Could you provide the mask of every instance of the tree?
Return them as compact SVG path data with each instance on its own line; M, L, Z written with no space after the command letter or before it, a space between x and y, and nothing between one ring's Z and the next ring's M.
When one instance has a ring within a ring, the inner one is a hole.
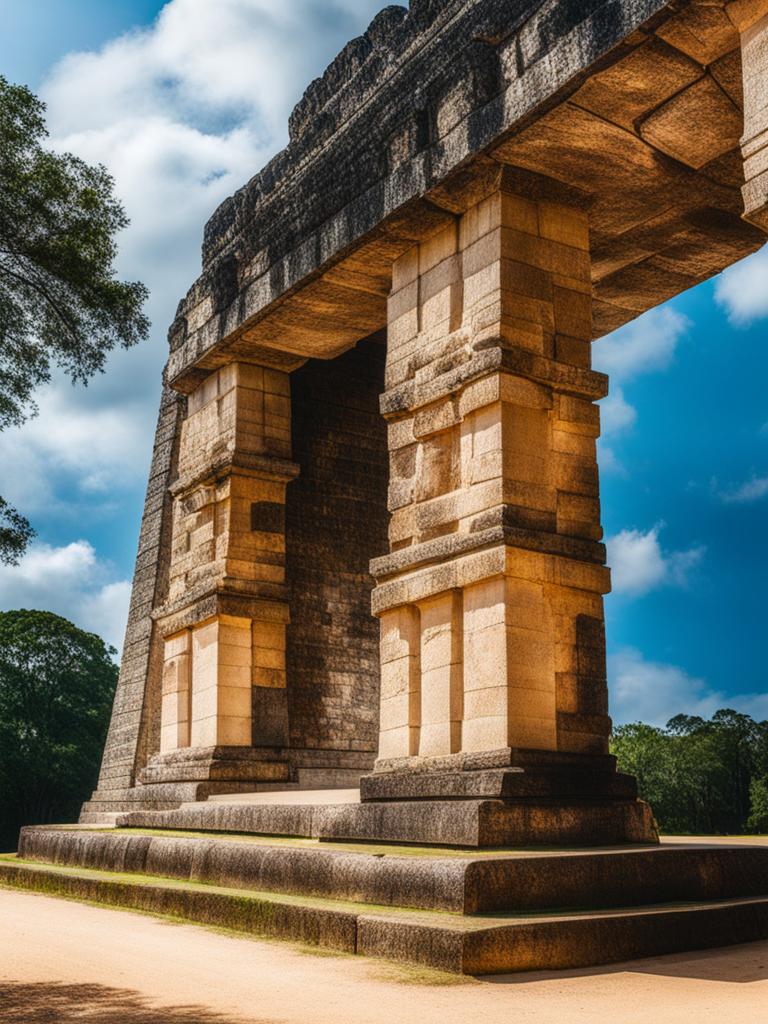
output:
M58 154L42 148L47 132L44 121L45 107L27 88L10 84L0 75L0 429L23 423L34 411L34 390L51 379L52 365L57 365L75 382L86 383L95 372L103 370L107 353L117 345L129 347L148 335L149 323L141 310L148 293L143 284L115 279L116 234L129 224L123 209L114 195L112 179L103 166L91 166L70 154ZM0 562L15 564L33 533L26 519L0 498Z
M751 803L750 815L746 825L750 832L760 834L768 834L768 778L753 778L750 789Z
M638 723L615 729L612 748L618 759L620 768L636 776L641 796L650 803L662 830L668 833L730 834L768 828L768 723L758 723L748 716L729 709L720 709L710 720L686 715L677 715L662 729Z
M82 631L67 620L50 612L22 610L0 613L0 841L11 845L21 824L75 820L80 806L95 784L119 669L111 658L116 652L96 635Z

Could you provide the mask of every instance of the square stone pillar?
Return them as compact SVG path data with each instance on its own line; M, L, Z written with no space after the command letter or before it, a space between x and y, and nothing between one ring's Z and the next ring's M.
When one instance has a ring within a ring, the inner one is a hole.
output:
M731 20L740 33L744 98L744 132L741 140L745 183L743 187L745 218L768 232L768 0L735 0L726 7Z
M390 301L387 376L382 408L389 424L391 553L371 565L378 582L372 605L382 620L382 703L380 769L428 758L455 759L513 749L591 756L607 754L609 733L602 600L610 585L602 539L596 454L600 412L595 402L607 394L607 378L591 370L591 282L587 215L577 209L512 193L502 183L498 190L423 244L415 246L395 263Z
M288 742L285 660L285 628L289 618L285 578L285 488L298 471L291 461L289 374L253 364L232 363L210 374L188 398L187 415L182 428L178 479L172 489L174 504L172 550L167 601L153 613L166 639L160 753L168 755L184 749L283 748Z

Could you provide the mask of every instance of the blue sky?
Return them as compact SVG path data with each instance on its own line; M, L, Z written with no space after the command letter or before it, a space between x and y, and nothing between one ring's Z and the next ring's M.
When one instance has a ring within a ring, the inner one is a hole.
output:
M239 0L35 0L0 0L0 73L37 91L48 103L52 145L108 165L133 223L121 239L120 272L150 285L153 338L138 350L113 355L106 374L83 390L58 379L40 395L40 417L0 436L4 495L31 516L39 539L19 569L0 569L0 607L49 607L121 644L165 345L165 332L178 300L197 274L203 224L216 205L255 172L286 140L287 116L305 86L382 6L379 0ZM762 718L768 717L768 675L762 653L766 624L768 472L768 410L764 382L768 376L768 249L719 278L690 292L595 345L595 364L611 372L613 393L605 404L601 461L604 522L614 574L614 592L607 600L610 681L615 719L661 721L680 711L706 713L731 704Z

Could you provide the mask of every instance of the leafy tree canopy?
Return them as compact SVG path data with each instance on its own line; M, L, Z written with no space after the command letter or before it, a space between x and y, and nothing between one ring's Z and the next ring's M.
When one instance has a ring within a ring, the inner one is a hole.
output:
M669 833L731 834L768 831L768 722L758 723L748 716L729 709L721 709L709 720L696 716L677 715L662 729L641 723L620 726L614 733L612 748L618 758L620 769L636 776L641 796L650 803L662 831Z
M65 619L49 612L20 610L0 613L0 836L12 836L21 824L74 820L80 804L94 787L119 670L111 658L116 652L95 635L81 630Z
M129 221L114 194L112 179L103 166L91 166L70 154L58 154L45 149L44 105L27 88L10 84L0 75L0 429L20 424L35 411L33 392L51 379L52 367L57 364L74 382L84 383L104 366L107 353L117 346L129 347L147 335L150 323L141 311L148 292L141 283L120 281L115 277L116 235ZM0 562L14 564L32 533L27 521L3 501L0 505Z

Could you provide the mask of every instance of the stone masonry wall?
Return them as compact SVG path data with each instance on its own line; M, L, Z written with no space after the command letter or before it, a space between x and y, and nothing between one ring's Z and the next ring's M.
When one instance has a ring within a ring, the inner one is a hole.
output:
M178 441L185 400L169 388L164 388L162 396L144 509L119 681L99 779L99 790L124 790L134 785L136 771L159 746L160 708L160 683L162 667L162 644L156 636L150 612L167 586L170 540L171 502L168 489L175 472L178 455Z
M290 590L291 623L287 634L287 672L291 747L333 750L376 754L378 730L379 670L379 628L369 609L373 581L369 574L369 560L387 550L387 501L388 467L386 425L377 406L384 383L385 341L383 334L364 340L357 347L331 362L313 360L292 374L292 407L293 459L301 466L299 477L287 487L287 577Z

